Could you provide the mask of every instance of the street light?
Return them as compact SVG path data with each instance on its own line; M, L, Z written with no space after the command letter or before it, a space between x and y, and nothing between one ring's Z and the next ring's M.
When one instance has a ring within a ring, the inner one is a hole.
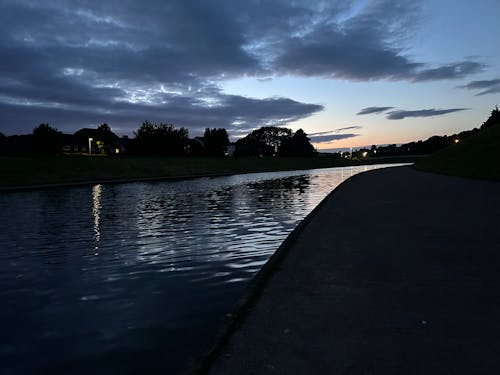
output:
M91 155L91 143L93 140L93 138L88 138L89 146L89 155Z

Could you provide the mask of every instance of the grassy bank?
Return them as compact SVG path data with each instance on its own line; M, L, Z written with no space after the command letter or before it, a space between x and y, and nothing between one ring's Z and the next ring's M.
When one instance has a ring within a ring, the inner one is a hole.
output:
M103 182L117 180L135 180L157 178L181 177L273 171L323 168L362 164L358 160L340 160L328 157L308 158L212 158L192 157L180 158L158 157L138 157L60 156L55 157L28 155L29 156L0 157L0 188L21 187L40 185L83 183L88 182Z
M495 180L500 180L500 124L496 124L460 142L442 150L426 158L420 160L414 165L415 169L451 175L475 178Z

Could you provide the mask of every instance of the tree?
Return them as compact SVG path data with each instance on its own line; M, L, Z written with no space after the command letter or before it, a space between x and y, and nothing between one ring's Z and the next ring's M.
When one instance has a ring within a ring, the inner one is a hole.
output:
M185 149L188 144L188 130L184 128L175 129L173 125L160 123L156 124L148 121L144 121L137 131L134 132L140 153L149 154L161 154L173 156L185 155Z
M481 129L487 128L491 126L496 124L500 124L500 111L498 108L498 106L494 106L496 107L491 111L490 117L482 124Z
M311 144L309 139L306 134L302 129L298 129L291 138L285 138L281 146L280 151L280 156L315 156L317 153L313 146Z
M236 142L235 155L244 156L274 156L279 155L281 144L287 139L291 138L292 134L291 130L287 128L277 127L263 127L253 131L244 138L241 139Z
M55 154L59 152L62 146L63 140L63 133L45 123L41 123L38 127L34 128L33 133L33 143L34 151L38 153L49 154Z
M212 129L206 128L203 139L205 150L206 155L213 156L224 156L228 145L229 145L229 138L226 130L222 128L216 129L217 128Z

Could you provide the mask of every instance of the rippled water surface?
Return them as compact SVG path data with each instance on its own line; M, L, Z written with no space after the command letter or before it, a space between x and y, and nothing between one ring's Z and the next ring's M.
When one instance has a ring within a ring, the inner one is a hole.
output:
M303 171L253 174L172 182L136 183L53 189L26 192L4 193L0 195L0 296L2 303L0 311L0 374L46 373L159 373L168 374L178 370L209 341L243 292L248 282L296 225L340 182L355 174L379 166L366 166Z

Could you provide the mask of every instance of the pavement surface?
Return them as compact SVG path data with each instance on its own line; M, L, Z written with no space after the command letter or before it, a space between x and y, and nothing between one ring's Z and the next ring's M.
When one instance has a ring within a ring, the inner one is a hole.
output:
M415 171L407 166L373 171L357 175L345 182L332 193L291 243L280 250L286 252L281 262L275 266L253 305L248 307L237 328L223 344L208 370L212 374L500 374L500 183L459 178Z

